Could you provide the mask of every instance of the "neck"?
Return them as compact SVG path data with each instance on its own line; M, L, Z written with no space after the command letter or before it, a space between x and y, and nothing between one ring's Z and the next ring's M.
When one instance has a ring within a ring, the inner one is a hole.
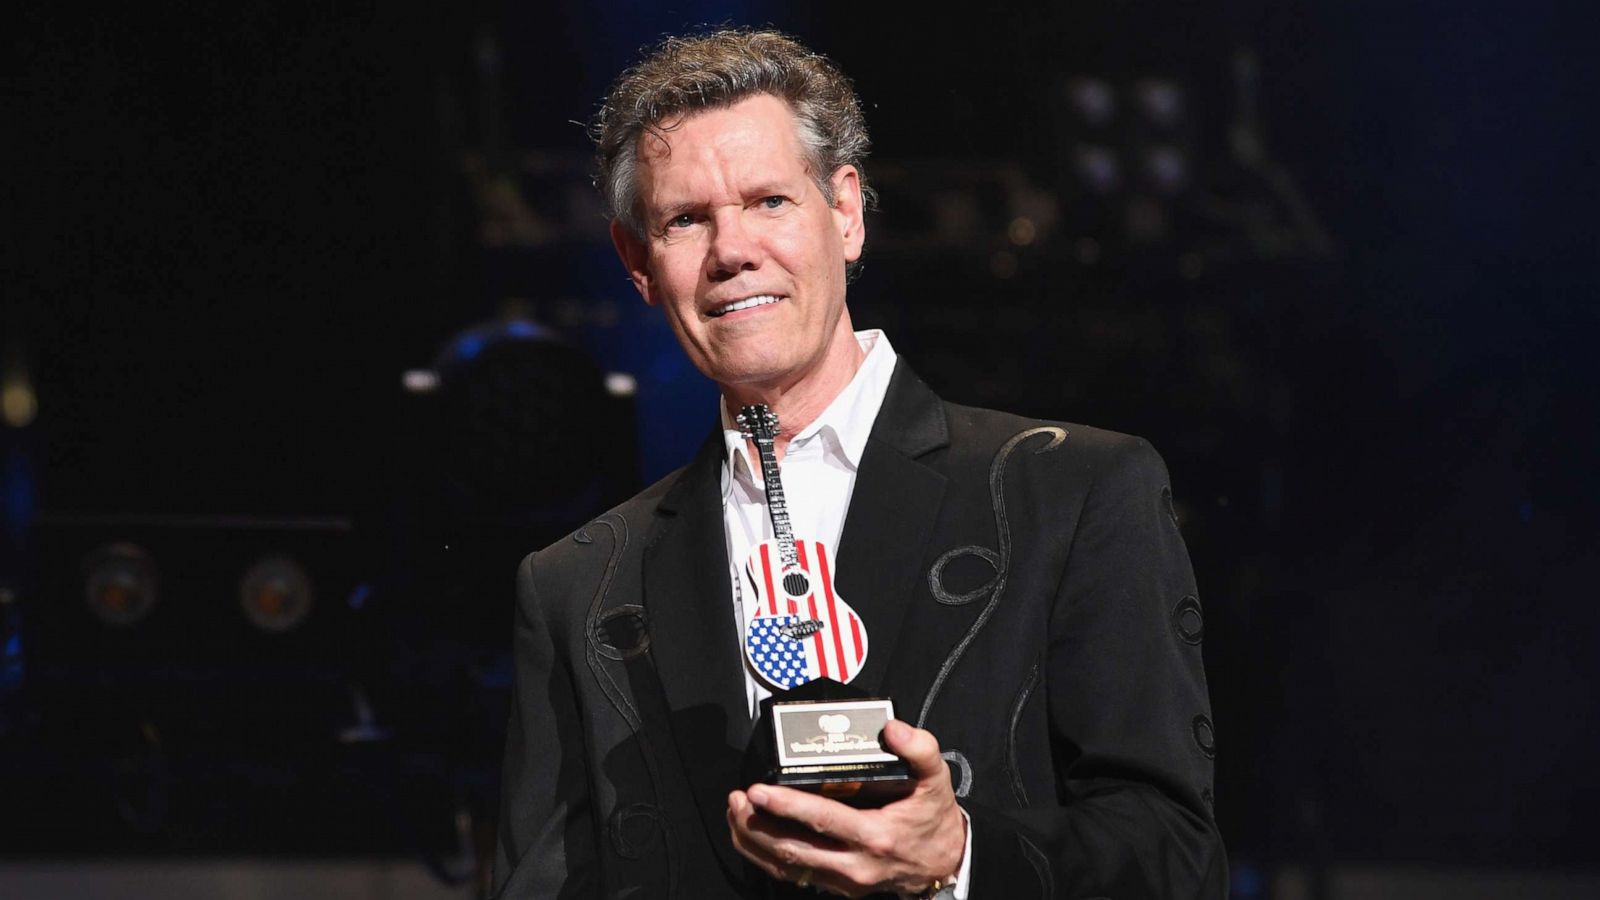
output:
M846 321L841 329L842 338L835 340L823 362L806 375L785 383L720 384L724 404L731 420L745 405L764 404L779 417L779 429L774 444L775 456L781 460L791 439L815 421L849 384L865 359L865 354ZM757 450L752 441L750 448L753 455Z

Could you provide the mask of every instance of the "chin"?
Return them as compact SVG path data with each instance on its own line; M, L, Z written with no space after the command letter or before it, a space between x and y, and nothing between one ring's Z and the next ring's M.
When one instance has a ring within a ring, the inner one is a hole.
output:
M726 360L717 365L703 369L711 379L721 385L730 386L758 386L781 382L793 367L769 359L747 360Z

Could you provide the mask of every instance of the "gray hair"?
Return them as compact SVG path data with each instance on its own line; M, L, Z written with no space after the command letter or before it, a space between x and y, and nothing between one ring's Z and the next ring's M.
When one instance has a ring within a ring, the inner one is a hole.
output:
M860 105L849 79L830 61L780 32L725 29L702 35L669 37L652 49L643 60L621 74L608 93L590 131L597 144L596 182L610 215L640 239L646 237L637 206L638 138L645 133L660 136L685 115L708 109L725 108L753 95L767 93L785 101L797 117L797 136L805 152L811 176L830 205L834 200L831 176L842 165L853 165L858 170L864 202L870 208L876 197L867 184L864 164L870 145Z

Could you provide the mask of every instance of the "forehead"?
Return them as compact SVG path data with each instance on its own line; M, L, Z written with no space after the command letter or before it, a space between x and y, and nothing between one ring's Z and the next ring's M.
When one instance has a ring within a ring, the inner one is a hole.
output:
M640 183L645 201L653 203L665 199L661 194L713 190L733 191L767 182L782 182L808 176L807 162L798 135L798 121L786 102L769 94L757 94L726 107L703 110L664 124L657 134L641 133L638 148Z

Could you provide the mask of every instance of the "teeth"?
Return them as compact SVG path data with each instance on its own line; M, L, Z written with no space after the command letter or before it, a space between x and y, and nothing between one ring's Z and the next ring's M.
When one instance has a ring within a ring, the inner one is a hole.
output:
M719 317L728 313L755 307L779 302L781 298L775 295L758 295L724 305L707 313L712 317Z

